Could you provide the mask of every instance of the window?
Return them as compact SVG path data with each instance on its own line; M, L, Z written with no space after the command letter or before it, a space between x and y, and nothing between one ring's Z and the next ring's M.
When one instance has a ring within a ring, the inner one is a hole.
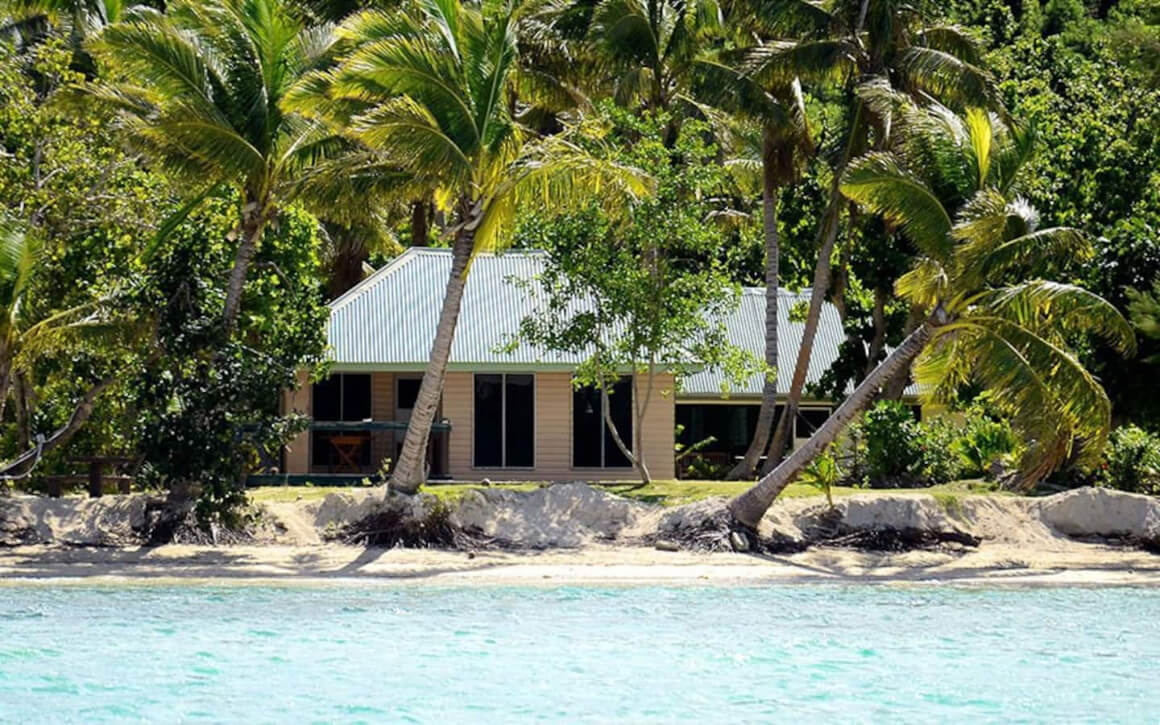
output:
M798 410L796 422L796 430L795 437L800 439L809 438L819 428L826 422L830 415L830 408L804 408Z
M574 388L573 403L573 466L579 468L626 468L632 465L617 445L604 421L601 393L593 387ZM631 377L623 377L609 389L608 401L610 416L623 442L631 450L633 443L633 429Z
M474 379L474 466L478 468L530 468L534 466L534 389L534 376L530 374L475 374Z
M396 408L400 410L410 410L414 408L418 395L422 380L421 378L397 377L397 387Z
M323 422L360 421L370 419L372 415L371 402L371 374L336 374L312 386L312 408L314 420ZM361 465L368 465L370 456L369 433L362 431L315 431L312 435L312 457L314 465L332 468L346 464L339 449L343 450ZM349 453L351 449L350 438L363 437L367 440L353 455ZM332 444L332 438L342 441L341 445Z

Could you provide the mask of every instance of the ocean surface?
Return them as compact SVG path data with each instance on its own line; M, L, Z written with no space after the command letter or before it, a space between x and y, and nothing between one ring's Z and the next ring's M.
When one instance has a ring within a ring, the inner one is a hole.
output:
M765 588L497 588L318 586L269 587L0 585L0 721L15 723L100 722L489 722L738 722L835 718L857 722L1037 721L1156 722L1160 717L1160 591L1144 589L972 589L945 587L800 586Z

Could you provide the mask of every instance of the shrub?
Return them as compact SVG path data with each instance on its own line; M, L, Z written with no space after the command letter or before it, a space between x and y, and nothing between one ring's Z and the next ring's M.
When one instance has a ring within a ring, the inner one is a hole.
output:
M1129 425L1114 430L1110 435L1105 453L1106 461L1099 480L1104 485L1124 491L1152 494L1160 494L1160 437L1150 433L1134 425Z
M834 457L827 450L815 458L802 472L799 477L800 482L816 487L824 494L830 509L834 507L832 496L832 487L838 483L842 476L842 471Z
M1010 454L1015 450L1017 443L1015 436L1006 420L994 420L975 411L975 415L969 415L962 437L955 441L954 448L964 465L963 476L980 475L990 478L992 465Z
M864 448L864 455L860 456L866 477L871 487L886 487L911 480L911 470L918 466L922 456L917 429L918 424L907 407L897 401L881 401L864 414L857 433L860 448Z
M968 475L962 459L957 452L957 446L961 442L962 428L952 419L945 417L938 417L923 422L915 426L919 456L918 460L911 470L911 474L925 485L932 485L957 480Z

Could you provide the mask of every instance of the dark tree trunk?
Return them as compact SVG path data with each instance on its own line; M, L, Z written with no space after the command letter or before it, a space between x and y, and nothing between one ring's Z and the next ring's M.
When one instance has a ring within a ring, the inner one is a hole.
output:
M768 474L779 461L784 450L800 404L823 304L830 281L831 267L830 262L839 226L840 204L832 203L823 222L822 235L813 281L810 304L803 330L803 334L785 406L769 447L765 463L762 467L762 475Z
M412 246L419 247L427 247L429 244L428 203L422 199L411 203L411 228Z
M226 297L223 314L223 325L227 333L232 332L235 327L240 308L246 276L252 260L255 255L261 239L269 213L266 199L259 200L249 200L244 203L240 240L226 290Z

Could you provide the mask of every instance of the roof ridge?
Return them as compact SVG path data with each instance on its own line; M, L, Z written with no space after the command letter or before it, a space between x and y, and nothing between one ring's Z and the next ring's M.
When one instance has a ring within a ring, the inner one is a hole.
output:
M399 255L335 299L331 301L328 305L332 312L344 306L360 295L383 278L403 266L410 260L420 255L423 248L412 247L405 250L403 254Z

